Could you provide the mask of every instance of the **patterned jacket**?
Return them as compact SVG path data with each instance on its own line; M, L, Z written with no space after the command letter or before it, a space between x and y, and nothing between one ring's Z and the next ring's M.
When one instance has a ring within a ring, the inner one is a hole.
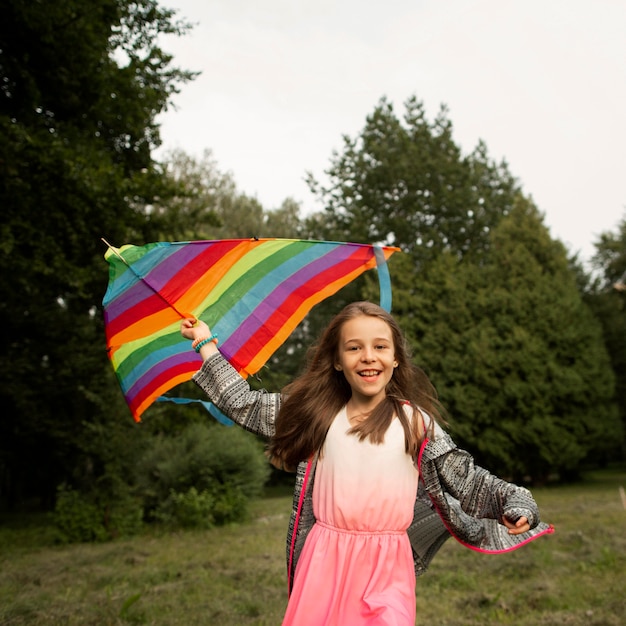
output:
M471 454L457 448L448 434L436 425L434 439L425 439L422 443L417 461L420 479L415 501L413 521L407 530L413 551L416 575L422 575L445 540L452 536L464 545L479 552L498 553L513 550L540 536L554 532L553 526L540 522L537 505L528 490L500 479L474 464ZM274 434L274 421L280 407L281 397L279 393L251 390L249 385L220 354L216 353L208 358L193 378L196 383L220 410L243 428L268 439ZM286 552L289 589L291 589L296 565L308 533L315 522L312 499L316 462L316 457L299 464L296 475L292 511L288 528ZM519 535L510 535L506 527L498 521L504 516L514 521L521 516L527 517L532 530Z

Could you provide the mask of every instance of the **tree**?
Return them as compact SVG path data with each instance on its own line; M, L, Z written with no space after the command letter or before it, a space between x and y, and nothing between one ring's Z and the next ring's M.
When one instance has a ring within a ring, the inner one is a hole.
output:
M210 151L206 149L200 161L180 150L175 150L166 155L164 162L165 177L178 189L178 194L168 198L166 204L158 204L150 208L160 218L168 237L174 237L180 240L267 237L299 238L301 231L299 205L291 199L286 199L278 210L266 212L257 200L239 191L232 175L220 171Z
M298 203L291 198L287 198L278 209L272 210L266 213L264 227L263 231L267 237L296 238L305 238L303 225L300 215L300 207Z
M0 499L13 504L35 494L50 505L58 483L68 477L98 477L113 465L106 450L92 448L92 428L108 431L111 441L122 428L120 416L111 414L119 399L106 358L100 302L106 286L103 235L115 243L150 239L160 229L158 217L146 211L157 196L163 199L171 192L150 153L159 143L157 115L167 107L169 98L193 74L171 67L171 58L156 43L161 34L183 35L188 26L173 19L173 11L160 9L154 0L100 0L87 4L76 0L45 4L7 0L0 23L0 203L3 207L0 302L0 399L3 409L0 437Z
M404 326L411 329L418 356L430 374L451 417L451 429L459 443L475 453L479 461L497 473L519 479L545 480L554 473L566 479L576 474L584 461L594 462L622 436L614 402L614 377L597 320L582 300L563 245L551 239L535 207L520 195L513 209L490 234L489 254L478 263L445 253L428 268L408 300L401 298L396 313ZM412 277L401 281L401 288L406 288Z
M599 274L596 280L585 292L585 299L602 325L604 341L616 379L616 401L619 407L622 429L626 433L626 292L623 287L626 277L626 216L618 226L616 232L603 232L596 244L596 253L592 259L593 265ZM623 460L626 456L626 447L624 438L613 441L617 452L613 457Z
M166 202L157 202L151 210L159 216L164 228L160 238L181 241L216 238L215 232L224 228L225 217L236 201L237 193L236 186L232 176L221 172L210 150L206 150L199 161L181 150L173 150L165 156L163 163L164 175L179 191L175 196L166 198Z
M413 97L407 101L403 121L398 119L390 102L383 98L367 120L364 128L357 138L344 137L343 152L334 154L327 172L329 184L324 186L309 175L308 180L311 189L325 205L323 217L309 220L309 227L319 226L324 238L345 239L364 243L379 242L399 246L420 265L447 249L456 255L481 254L489 244L489 232L510 209L518 188L505 163L498 165L488 159L485 145L480 143L472 154L464 157L453 139L453 127L443 106L433 122L427 120L423 104Z

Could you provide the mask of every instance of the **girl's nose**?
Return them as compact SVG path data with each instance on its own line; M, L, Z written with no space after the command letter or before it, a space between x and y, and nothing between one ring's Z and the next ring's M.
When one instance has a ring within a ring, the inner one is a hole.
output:
M368 362L373 361L375 358L374 352L371 349L367 348L363 350L362 355L361 357L363 361Z

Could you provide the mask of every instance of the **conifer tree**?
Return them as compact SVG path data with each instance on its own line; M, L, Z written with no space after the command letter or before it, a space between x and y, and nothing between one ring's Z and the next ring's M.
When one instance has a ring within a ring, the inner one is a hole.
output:
M450 414L451 429L460 444L472 450L480 461L495 472L521 480L544 480L554 474L564 479L576 474L584 461L607 450L621 431L613 395L615 380L603 341L601 327L581 297L563 245L551 239L536 208L520 195L513 209L490 234L489 254L479 262L460 260L446 252L421 276L408 307L401 297L397 315L413 327L417 358L431 375Z

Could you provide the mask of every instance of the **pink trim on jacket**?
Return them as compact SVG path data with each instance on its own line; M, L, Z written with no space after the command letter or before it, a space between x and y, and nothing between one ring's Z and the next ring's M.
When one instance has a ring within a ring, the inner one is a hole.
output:
M545 535L554 533L554 526L550 524L549 528L513 546L499 550L487 550L470 544L458 538L454 532L446 521L439 508L429 493L429 497L442 522L450 534L457 542L466 547L479 553L492 554L497 554L506 553L515 550L540 537ZM429 441L427 437L424 437L418 456L418 468L421 468L422 455L426 445ZM423 480L420 470L419 475L420 480Z
M291 591L290 582L292 579L292 575L293 557L297 535L297 532L303 504L305 497L308 480L312 464L312 458L307 462L307 466L303 480L303 483L300 495L295 519L290 548L288 570L288 595Z

